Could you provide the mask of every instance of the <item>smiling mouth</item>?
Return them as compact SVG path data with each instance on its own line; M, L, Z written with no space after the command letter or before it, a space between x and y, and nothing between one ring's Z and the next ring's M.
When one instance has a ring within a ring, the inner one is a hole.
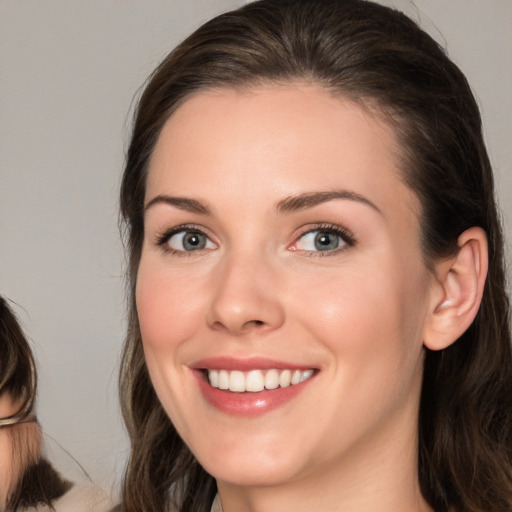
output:
M282 369L270 369L264 370L256 369L247 371L216 369L204 369L205 380L214 388L239 393L249 392L254 393L260 392L264 390L272 390L296 385L309 379L316 373L315 369L298 370Z

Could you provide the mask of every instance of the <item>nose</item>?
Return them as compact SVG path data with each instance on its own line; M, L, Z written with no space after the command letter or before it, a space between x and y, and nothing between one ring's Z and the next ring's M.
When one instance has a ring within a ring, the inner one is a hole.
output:
M232 255L216 269L214 292L206 320L213 330L223 330L233 335L241 335L252 332L262 333L278 328L283 324L285 316L283 305L279 299L276 286L278 278L269 265L263 259L246 255Z

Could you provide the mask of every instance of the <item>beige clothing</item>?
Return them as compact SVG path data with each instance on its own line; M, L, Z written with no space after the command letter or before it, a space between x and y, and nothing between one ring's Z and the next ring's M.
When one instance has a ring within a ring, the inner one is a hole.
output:
M219 495L217 494L213 502L210 512L223 512L222 510L222 506L220 500Z

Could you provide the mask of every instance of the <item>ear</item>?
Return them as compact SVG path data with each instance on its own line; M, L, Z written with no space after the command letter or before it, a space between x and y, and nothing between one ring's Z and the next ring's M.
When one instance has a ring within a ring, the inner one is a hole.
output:
M458 239L458 251L455 256L447 260L442 260L436 264L436 274L432 285L429 315L425 325L423 341L424 346L432 350L441 350L452 344L466 331L473 321L478 311L482 299L488 266L488 249L487 238L484 230L478 227L472 227L464 232Z

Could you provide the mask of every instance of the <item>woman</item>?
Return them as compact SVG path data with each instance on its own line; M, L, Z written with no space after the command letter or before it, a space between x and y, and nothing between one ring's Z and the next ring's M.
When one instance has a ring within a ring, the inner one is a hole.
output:
M14 315L4 299L0 297L0 474L0 510L13 511L20 508L39 505L51 507L54 500L61 497L71 488L72 484L63 479L47 461L41 457L41 431L33 412L37 382L37 376L32 352Z
M311 510L512 511L511 422L511 353L501 231L494 199L492 173L483 140L478 109L465 77L428 35L402 13L362 0L262 0L213 19L197 30L164 60L151 77L138 104L121 191L121 212L126 225L129 256L130 318L121 371L121 396L132 447L124 484L123 511L208 510L240 511Z
M31 349L15 316L5 300L0 296L0 511L8 512L26 510L77 512L107 510L111 503L102 492L90 485L77 485L65 479L45 457L43 453L41 429L33 412L37 386L37 373Z

